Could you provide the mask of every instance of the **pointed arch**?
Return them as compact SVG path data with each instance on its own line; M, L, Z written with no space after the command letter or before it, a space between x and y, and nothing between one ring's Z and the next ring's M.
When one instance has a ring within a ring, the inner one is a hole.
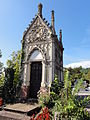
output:
M37 57L34 59L38 59L38 61L40 57L40 60L45 60L45 56L43 52L40 48L35 46L35 47L32 48L29 53L27 57L27 61L30 60L31 57L31 60L35 58L33 57Z

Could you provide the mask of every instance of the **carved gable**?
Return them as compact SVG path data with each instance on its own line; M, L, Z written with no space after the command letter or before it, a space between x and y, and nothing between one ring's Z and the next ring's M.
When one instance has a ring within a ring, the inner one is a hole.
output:
M51 31L50 30L41 18L37 17L36 19L32 24L32 25L29 30L27 34L26 35L25 39L27 43L33 43L37 42L41 41L39 42L43 41L50 40L51 35Z

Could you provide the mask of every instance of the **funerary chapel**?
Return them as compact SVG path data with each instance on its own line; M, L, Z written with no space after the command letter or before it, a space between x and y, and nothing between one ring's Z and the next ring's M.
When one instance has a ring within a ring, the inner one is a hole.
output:
M64 50L62 42L62 30L60 30L59 35L59 40L56 34L54 23L55 21L54 14L54 10L52 10L51 15L51 24L49 24L43 16L42 11L43 5L40 3L38 6L38 11L37 13L30 24L29 24L28 28L24 31L22 41L22 49L21 68L21 73L22 87L25 93L25 97L33 98L37 98L37 94L38 92L41 88L50 87L53 80L54 80L55 74L57 75L59 81L63 81L63 50Z

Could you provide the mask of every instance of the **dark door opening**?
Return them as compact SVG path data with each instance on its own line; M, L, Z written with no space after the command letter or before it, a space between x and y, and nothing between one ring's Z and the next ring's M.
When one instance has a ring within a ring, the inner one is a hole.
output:
M31 70L30 79L30 83L29 96L31 98L37 98L37 92L40 90L42 77L42 63L40 62L32 62L31 65Z

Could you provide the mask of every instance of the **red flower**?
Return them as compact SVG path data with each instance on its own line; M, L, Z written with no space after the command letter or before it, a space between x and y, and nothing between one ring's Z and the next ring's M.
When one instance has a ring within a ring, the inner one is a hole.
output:
M50 120L50 115L47 107L43 109L42 108L42 113L37 115L36 119L35 116L34 114L33 114L31 119L29 120Z

